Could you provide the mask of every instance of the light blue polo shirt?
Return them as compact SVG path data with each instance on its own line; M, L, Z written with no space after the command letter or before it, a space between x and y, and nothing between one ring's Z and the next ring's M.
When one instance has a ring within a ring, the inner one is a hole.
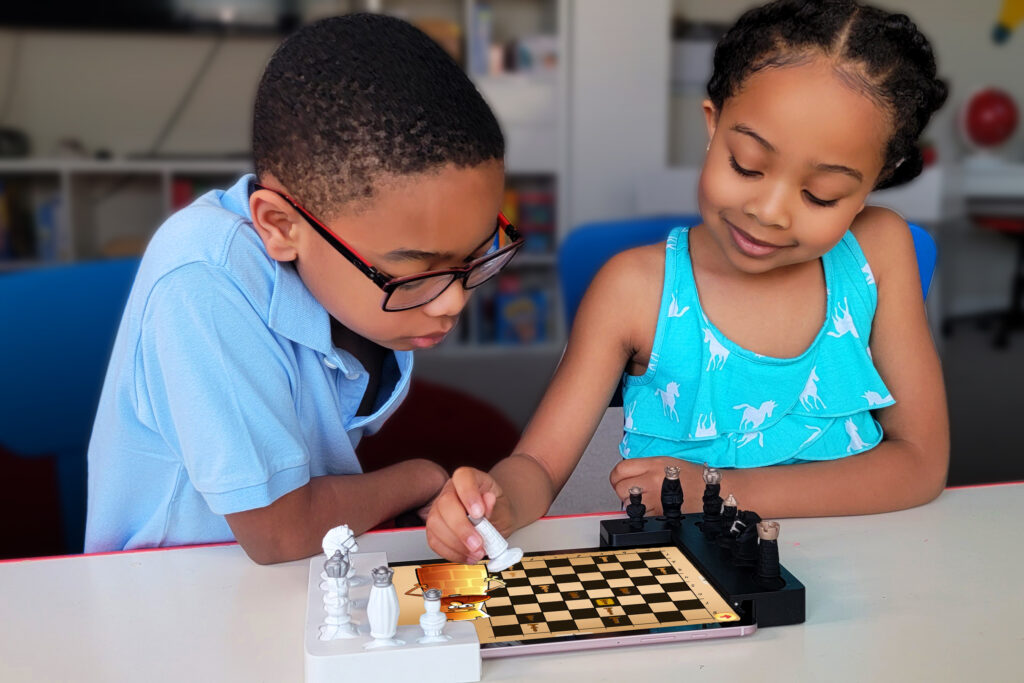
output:
M98 409L88 453L88 511L85 550L89 552L234 540L224 515L265 506L317 476L362 472L354 450L363 435L374 434L407 394L412 364L412 352L388 353L372 415L355 416L368 384L368 374L353 355L332 345L329 315L303 284L293 266L270 258L252 225L248 199L254 177L249 174L227 191L211 191L168 219L155 234L144 255L119 328Z

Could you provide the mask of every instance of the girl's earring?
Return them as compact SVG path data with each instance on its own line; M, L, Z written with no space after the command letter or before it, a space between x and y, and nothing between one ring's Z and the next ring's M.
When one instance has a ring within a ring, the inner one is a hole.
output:
M706 152L709 152L710 148L710 143L711 145L710 139L709 141L706 148Z

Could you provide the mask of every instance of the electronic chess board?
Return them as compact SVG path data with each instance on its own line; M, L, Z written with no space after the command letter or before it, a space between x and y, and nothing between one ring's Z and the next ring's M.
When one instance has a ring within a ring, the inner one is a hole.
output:
M646 516L640 488L632 487L626 517L600 521L600 548L527 553L511 547L487 519L470 519L482 537L488 560L473 564L433 561L387 563L382 553L359 554L351 530L345 525L330 530L324 540L325 556L310 560L305 646L307 682L324 683L343 677L459 681L479 681L481 658L747 635L760 627L800 623L805 619L805 588L779 561L779 523L763 520L756 512L740 509L733 495L721 499L721 473L706 466L702 514L683 514L679 469L669 465L661 491L662 516ZM367 571L372 576L372 588L367 588Z
M442 590L443 609L450 621L472 620L481 644L524 641L689 626L727 624L740 621L740 616L676 546L630 549L591 550L527 555L518 563L494 576L487 572L485 564L469 565L434 563L395 565L394 581L402 610L399 622L414 620L422 610L422 591L431 586Z

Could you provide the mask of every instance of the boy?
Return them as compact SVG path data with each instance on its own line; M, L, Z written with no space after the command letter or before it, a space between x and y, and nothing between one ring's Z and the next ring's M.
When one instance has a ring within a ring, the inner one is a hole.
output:
M433 499L448 478L443 468L427 460L413 459L363 475L354 450L361 436L375 432L406 395L413 350L438 344L454 325L473 288L498 272L517 251L522 239L499 213L503 184L504 139L492 113L461 69L431 39L403 21L376 15L352 15L324 20L301 29L278 48L262 76L254 106L253 147L256 175L243 177L230 190L210 192L170 218L156 233L146 251L119 329L90 444L86 552L235 540L261 565L316 554L326 529L345 522L357 533Z

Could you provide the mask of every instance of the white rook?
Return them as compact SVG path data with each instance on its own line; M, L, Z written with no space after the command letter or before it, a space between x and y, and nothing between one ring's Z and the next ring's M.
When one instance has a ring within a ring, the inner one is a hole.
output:
M480 534L483 540L485 552L490 559L487 565L488 570L495 573L500 572L522 560L523 553L520 548L510 548L506 540L486 518L474 518L470 516L469 518Z

